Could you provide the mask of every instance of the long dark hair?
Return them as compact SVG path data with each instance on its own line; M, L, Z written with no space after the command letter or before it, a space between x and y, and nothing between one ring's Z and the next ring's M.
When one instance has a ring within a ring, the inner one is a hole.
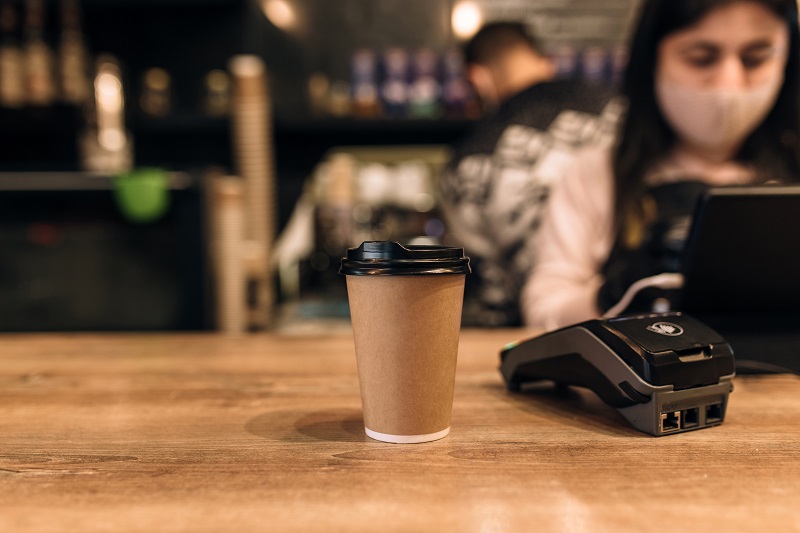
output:
M613 169L615 177L616 226L619 230L628 216L639 214L644 177L651 165L666 156L674 145L676 136L663 117L656 102L654 82L658 46L663 38L669 34L692 25L713 9L732 4L743 0L644 0L640 13L639 22L631 42L628 66L621 90L628 101L628 110L622 121L613 161ZM788 24L790 39L783 86L774 106L766 118L744 142L735 159L756 169L759 179L792 182L800 180L800 147L797 142L800 129L800 37L798 31L798 10L796 0L753 0L768 8Z

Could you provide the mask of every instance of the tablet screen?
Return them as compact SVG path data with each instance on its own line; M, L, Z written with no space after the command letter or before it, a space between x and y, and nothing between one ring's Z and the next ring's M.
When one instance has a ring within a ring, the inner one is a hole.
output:
M684 252L683 271L685 278L682 308L691 313L748 313L798 311L800 307L800 185L784 186L755 186L712 188L699 201Z

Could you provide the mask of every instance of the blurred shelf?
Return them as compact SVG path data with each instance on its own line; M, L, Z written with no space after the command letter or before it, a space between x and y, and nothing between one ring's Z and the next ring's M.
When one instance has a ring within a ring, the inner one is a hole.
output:
M477 122L472 119L438 118L365 118L343 117L305 118L289 118L275 117L274 122L275 131L290 133L339 133L402 132L429 131L446 133L465 131ZM131 127L144 132L175 131L220 131L229 128L230 116L211 116L187 114L177 114L160 117L134 116L131 120Z
M80 107L74 105L59 103L46 106L24 106L16 108L0 107L0 135L4 136L9 135L17 136L21 135L46 137L56 133L67 131L74 131L82 123L82 111Z
M156 6L163 7L175 6L182 7L208 6L235 7L241 6L247 0L82 0L85 6L103 6L116 7L120 6L131 7L144 7L151 8Z
M289 119L275 118L275 128L288 132L314 132L325 133L348 132L409 132L421 130L443 132L460 132L466 130L477 122L472 119L450 118L365 118L343 117L327 117L323 118Z
M323 117L317 118L292 118L276 116L273 126L276 161L280 175L290 180L303 180L330 149L343 146L431 146L450 145L469 131L477 121L468 119L444 118L439 119L379 118L372 119ZM229 116L212 116L182 112L162 117L150 117L134 111L127 119L127 127L133 136L135 160L138 166L154 166L180 169L215 166L233 169L231 120ZM81 110L73 106L58 105L45 108L0 109L0 138L4 143L0 150L0 169L7 171L51 171L74 170L79 167L78 138L84 126Z
M289 133L380 133L428 131L446 134L466 131L476 123L475 119L455 118L361 118L349 117L283 118L279 116L274 119L274 130ZM82 110L77 106L58 103L45 107L0 108L0 132L44 135L54 130L74 129L78 125L82 125ZM146 116L139 113L128 117L129 127L142 133L177 132L212 133L229 130L230 117L187 113L180 113L159 117Z
M274 126L277 153L291 160L292 154L287 154L284 148L292 146L302 146L305 157L312 154L320 156L331 148L339 146L390 146L413 145L450 145L470 131L476 121L463 119L386 119L382 118L370 119L348 118L288 119L277 118Z
M23 171L21 172L0 172L0 192L19 191L75 191L110 190L114 188L113 177L102 173L75 171L29 172ZM189 188L194 182L193 176L187 172L171 172L167 174L169 181L169 188L175 190Z
M207 133L228 133L230 122L229 117L223 116L215 116L183 114L178 114L159 117L135 116L131 118L129 126L133 131L144 134L155 133L190 133L194 134Z

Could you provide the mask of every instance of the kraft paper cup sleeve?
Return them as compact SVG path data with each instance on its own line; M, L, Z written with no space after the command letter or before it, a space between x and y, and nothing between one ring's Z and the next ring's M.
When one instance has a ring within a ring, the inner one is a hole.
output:
M434 434L448 429L450 425L465 275L444 275L440 276L401 276L369 277L349 276L347 280L365 423L365 427L374 432L397 436L417 436Z

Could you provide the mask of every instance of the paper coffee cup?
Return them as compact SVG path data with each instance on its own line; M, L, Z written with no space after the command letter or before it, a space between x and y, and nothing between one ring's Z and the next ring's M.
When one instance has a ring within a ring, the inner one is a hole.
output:
M396 443L417 443L440 439L449 434L464 289L465 275L470 271L469 259L463 256L463 249L437 246L402 246L394 242L374 241L349 250L339 271L346 275L366 434L373 439Z

